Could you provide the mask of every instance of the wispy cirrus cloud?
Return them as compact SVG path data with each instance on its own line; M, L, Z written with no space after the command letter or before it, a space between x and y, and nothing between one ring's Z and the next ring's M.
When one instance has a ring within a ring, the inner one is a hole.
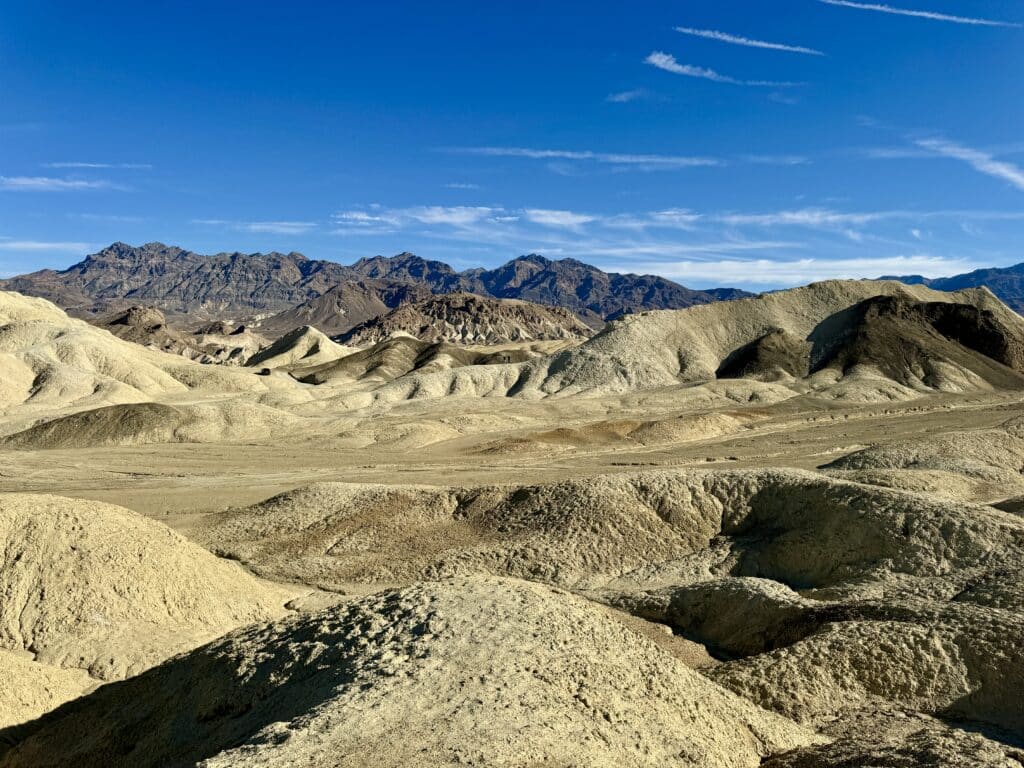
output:
M979 172L994 177L1002 179L1020 190L1024 190L1024 169L1012 163L996 159L993 155L985 151L969 147L944 139L923 139L915 142L920 147L941 156L961 161L966 163Z
M843 212L821 208L806 208L763 213L750 213L718 214L713 217L715 221L732 226L756 226L763 227L786 226L798 226L814 228L821 227L839 227L858 226L893 217L894 212Z
M634 166L648 168L661 168L672 169L721 165L721 160L712 157L653 154L619 153L600 152L588 150L575 150L516 147L484 146L486 147L457 147L446 150L453 153L491 157L504 157L540 160L555 160L586 161L617 166Z
M708 80L713 82L738 86L779 88L801 86L805 83L793 82L757 80L744 80L721 74L715 70L703 67L679 63L673 55L659 51L654 51L645 59L645 63L665 71L675 74L688 77Z
M910 254L878 257L761 259L728 258L717 260L652 261L609 266L613 269L651 272L686 283L706 283L768 287L788 286L829 279L858 279L892 275L920 274L930 278L966 272L979 267L976 262L959 258L948 258L927 254Z
M415 225L439 226L464 230L471 229L487 219L497 223L506 214L505 209L485 206L415 206L404 208L388 208L375 204L366 208L336 212L331 217L335 227L331 234L356 235L370 235L387 234Z
M825 56L822 51L806 47L764 41L713 30L699 29L680 26L674 29L681 34L708 39L734 45L756 48L818 56Z
M114 214L78 213L66 213L67 218L83 221L92 222L121 223L138 223L146 220L145 217L132 215Z
M404 209L404 213L407 217L424 224L439 224L459 227L473 225L498 213L501 209L484 206L418 206Z
M1024 220L1024 211L933 209L848 210L832 207L809 207L762 211L695 210L683 207L627 211L572 210L534 206L434 206L390 207L375 205L336 213L332 218L339 236L383 236L382 242L416 249L435 242L447 249L469 245L475 252L505 256L536 251L552 258L574 257L617 271L639 271L664 275L689 284L781 287L832 278L871 278L886 274L921 274L932 276L964 272L985 264L997 263L1003 256L978 252L981 245L968 229L981 222L1009 229ZM936 251L921 253L923 243L935 244Z
M718 213L702 214L701 220L737 227L802 227L810 229L842 229L886 222L965 221L1007 222L1024 221L1024 211L989 210L979 209L951 209L917 210L893 209L870 211L839 211L835 209L811 207L807 208L762 212Z
M237 221L217 219L193 219L192 223L198 225L220 227L234 231L264 234L299 235L310 232L317 227L316 222L304 221Z
M135 170L148 170L154 167L148 163L111 163L70 161L68 162L53 162L44 164L43 167L54 169L112 169Z
M0 251L9 251L31 253L58 252L77 253L84 253L93 247L89 244L80 242L54 241L22 240L0 238Z
M532 223L550 227L572 229L577 229L583 225L593 222L597 219L591 215L575 213L571 211L563 210L539 209L524 209L523 214L526 219Z
M479 184L462 182L451 182L444 185L446 189L461 190L478 190L481 188Z
M612 93L606 97L605 101L612 103L628 103L645 98L648 94L645 89L633 89Z
M1020 23L982 18L957 16L933 11L906 9L883 4L855 2L851 0L818 0L823 4L903 16L968 25L980 26L1020 28Z
M799 155L755 155L744 155L741 159L745 162L756 165L771 165L790 166L807 165L812 163L811 159L805 156Z
M113 189L118 188L109 181L101 180L88 180L50 177L6 176L0 176L0 190L13 191L73 191L107 189Z

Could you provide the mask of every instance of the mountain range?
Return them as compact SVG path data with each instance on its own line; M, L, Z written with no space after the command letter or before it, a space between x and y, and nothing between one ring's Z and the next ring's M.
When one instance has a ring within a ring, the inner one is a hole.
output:
M895 280L908 284L924 285L936 290L951 291L984 286L1018 314L1024 314L1024 263L1004 268L985 268L954 276L938 278L927 278L920 275L896 276L887 276L879 279Z
M89 316L143 303L173 315L187 315L194 319L257 315L293 311L306 315L301 325L345 293L347 301L376 306L377 315L410 298L423 298L422 292L407 296L409 285L423 286L429 293L470 292L494 298L521 299L569 309L593 327L600 327L604 321L621 315L645 310L679 308L750 295L737 289L693 290L657 276L609 273L572 259L554 261L535 254L519 257L493 270L475 269L459 272L446 264L405 253L392 257L365 258L347 266L324 260L312 260L298 253L224 253L206 256L158 242L137 247L116 242L65 270L45 270L0 281L0 288L48 299L75 315ZM356 311L335 333L370 319L365 311ZM318 301L333 289L337 289L328 302Z

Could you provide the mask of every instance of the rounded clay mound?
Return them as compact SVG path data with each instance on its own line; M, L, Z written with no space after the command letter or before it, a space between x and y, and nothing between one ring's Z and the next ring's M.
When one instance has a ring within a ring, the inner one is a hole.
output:
M584 600L540 585L495 578L424 584L374 595L319 613L235 633L119 685L106 687L58 710L32 726L36 730L0 759L3 768L75 765L84 768L120 763L138 766L261 766L314 765L323 767L492 765L687 766L706 768L756 768L766 756L822 741L810 732L725 691Z
M186 650L238 626L279 616L290 592L258 582L235 563L224 562L162 525L123 508L97 502L42 495L0 494L0 550L6 554L0 565L0 647L33 653L36 660L58 667L81 668L104 681L136 673L180 651Z

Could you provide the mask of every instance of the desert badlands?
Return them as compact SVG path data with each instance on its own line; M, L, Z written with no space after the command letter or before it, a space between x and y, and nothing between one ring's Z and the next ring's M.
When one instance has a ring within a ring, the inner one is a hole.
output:
M444 293L413 288L389 309L375 273L344 288L374 302L347 320L337 315L337 294L311 307L242 322L171 323L158 307L104 307L86 320L11 289L0 296L0 766L699 766L703 768L858 766L1022 766L1024 750L1024 320L982 287L947 293L885 281L830 281L758 296L614 316L476 295L457 284Z

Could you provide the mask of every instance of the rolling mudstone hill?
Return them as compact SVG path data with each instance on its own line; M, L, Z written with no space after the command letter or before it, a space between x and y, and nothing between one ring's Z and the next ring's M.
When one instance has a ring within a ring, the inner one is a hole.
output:
M1024 687L1024 525L1020 516L1024 321L982 288L945 294L920 286L861 281L823 283L751 299L624 317L590 340L521 361L486 359L480 349L396 337L349 355L313 329L300 329L261 362L272 371L204 366L120 339L41 300L0 292L0 396L6 461L35 457L62 472L99 446L102 464L122 454L157 456L163 442L221 443L183 451L198 462L243 451L261 439L283 463L284 442L306 435L305 452L327 453L366 423L386 431L390 418L443 416L452 438L483 409L528 425L529 407L546 408L553 422L536 441L570 438L563 420L579 409L596 415L614 456L624 444L655 447L743 429L797 399L816 417L837 401L945 407L966 402L965 431L816 453L818 469L618 468L560 480L409 483L402 464L387 463L376 482L286 482L289 488L192 519L188 541L157 522L108 503L35 494L0 493L0 589L0 671L0 768L76 765L557 765L794 768L845 766L1004 768L1023 762ZM676 403L725 403L659 421L624 421L621 410L631 398L649 410L660 396ZM972 430L978 401L1001 392L999 425ZM357 451L361 477L381 455ZM962 500L968 487L998 506ZM389 436L389 463L399 459L402 445ZM775 447L789 436L775 428L765 438ZM298 382L303 359L317 372Z
M190 333L170 327L163 313L157 309L141 306L131 306L125 310L89 319L93 324L114 334L119 338L203 363L214 363L240 365L270 343L267 339L243 327L223 327L218 324L209 324Z
M939 391L961 392L1024 388L1024 368L1019 352L1024 341L1024 320L983 288L949 293L894 282L830 281L762 296L671 311L656 311L632 315L609 323L603 331L582 344L550 356L517 364L469 367L431 374L416 374L397 379L373 394L377 400L442 397L451 392L532 399L583 394L595 396L717 380L748 380L766 397L788 397L795 392L818 393L821 397L867 401L904 400Z

